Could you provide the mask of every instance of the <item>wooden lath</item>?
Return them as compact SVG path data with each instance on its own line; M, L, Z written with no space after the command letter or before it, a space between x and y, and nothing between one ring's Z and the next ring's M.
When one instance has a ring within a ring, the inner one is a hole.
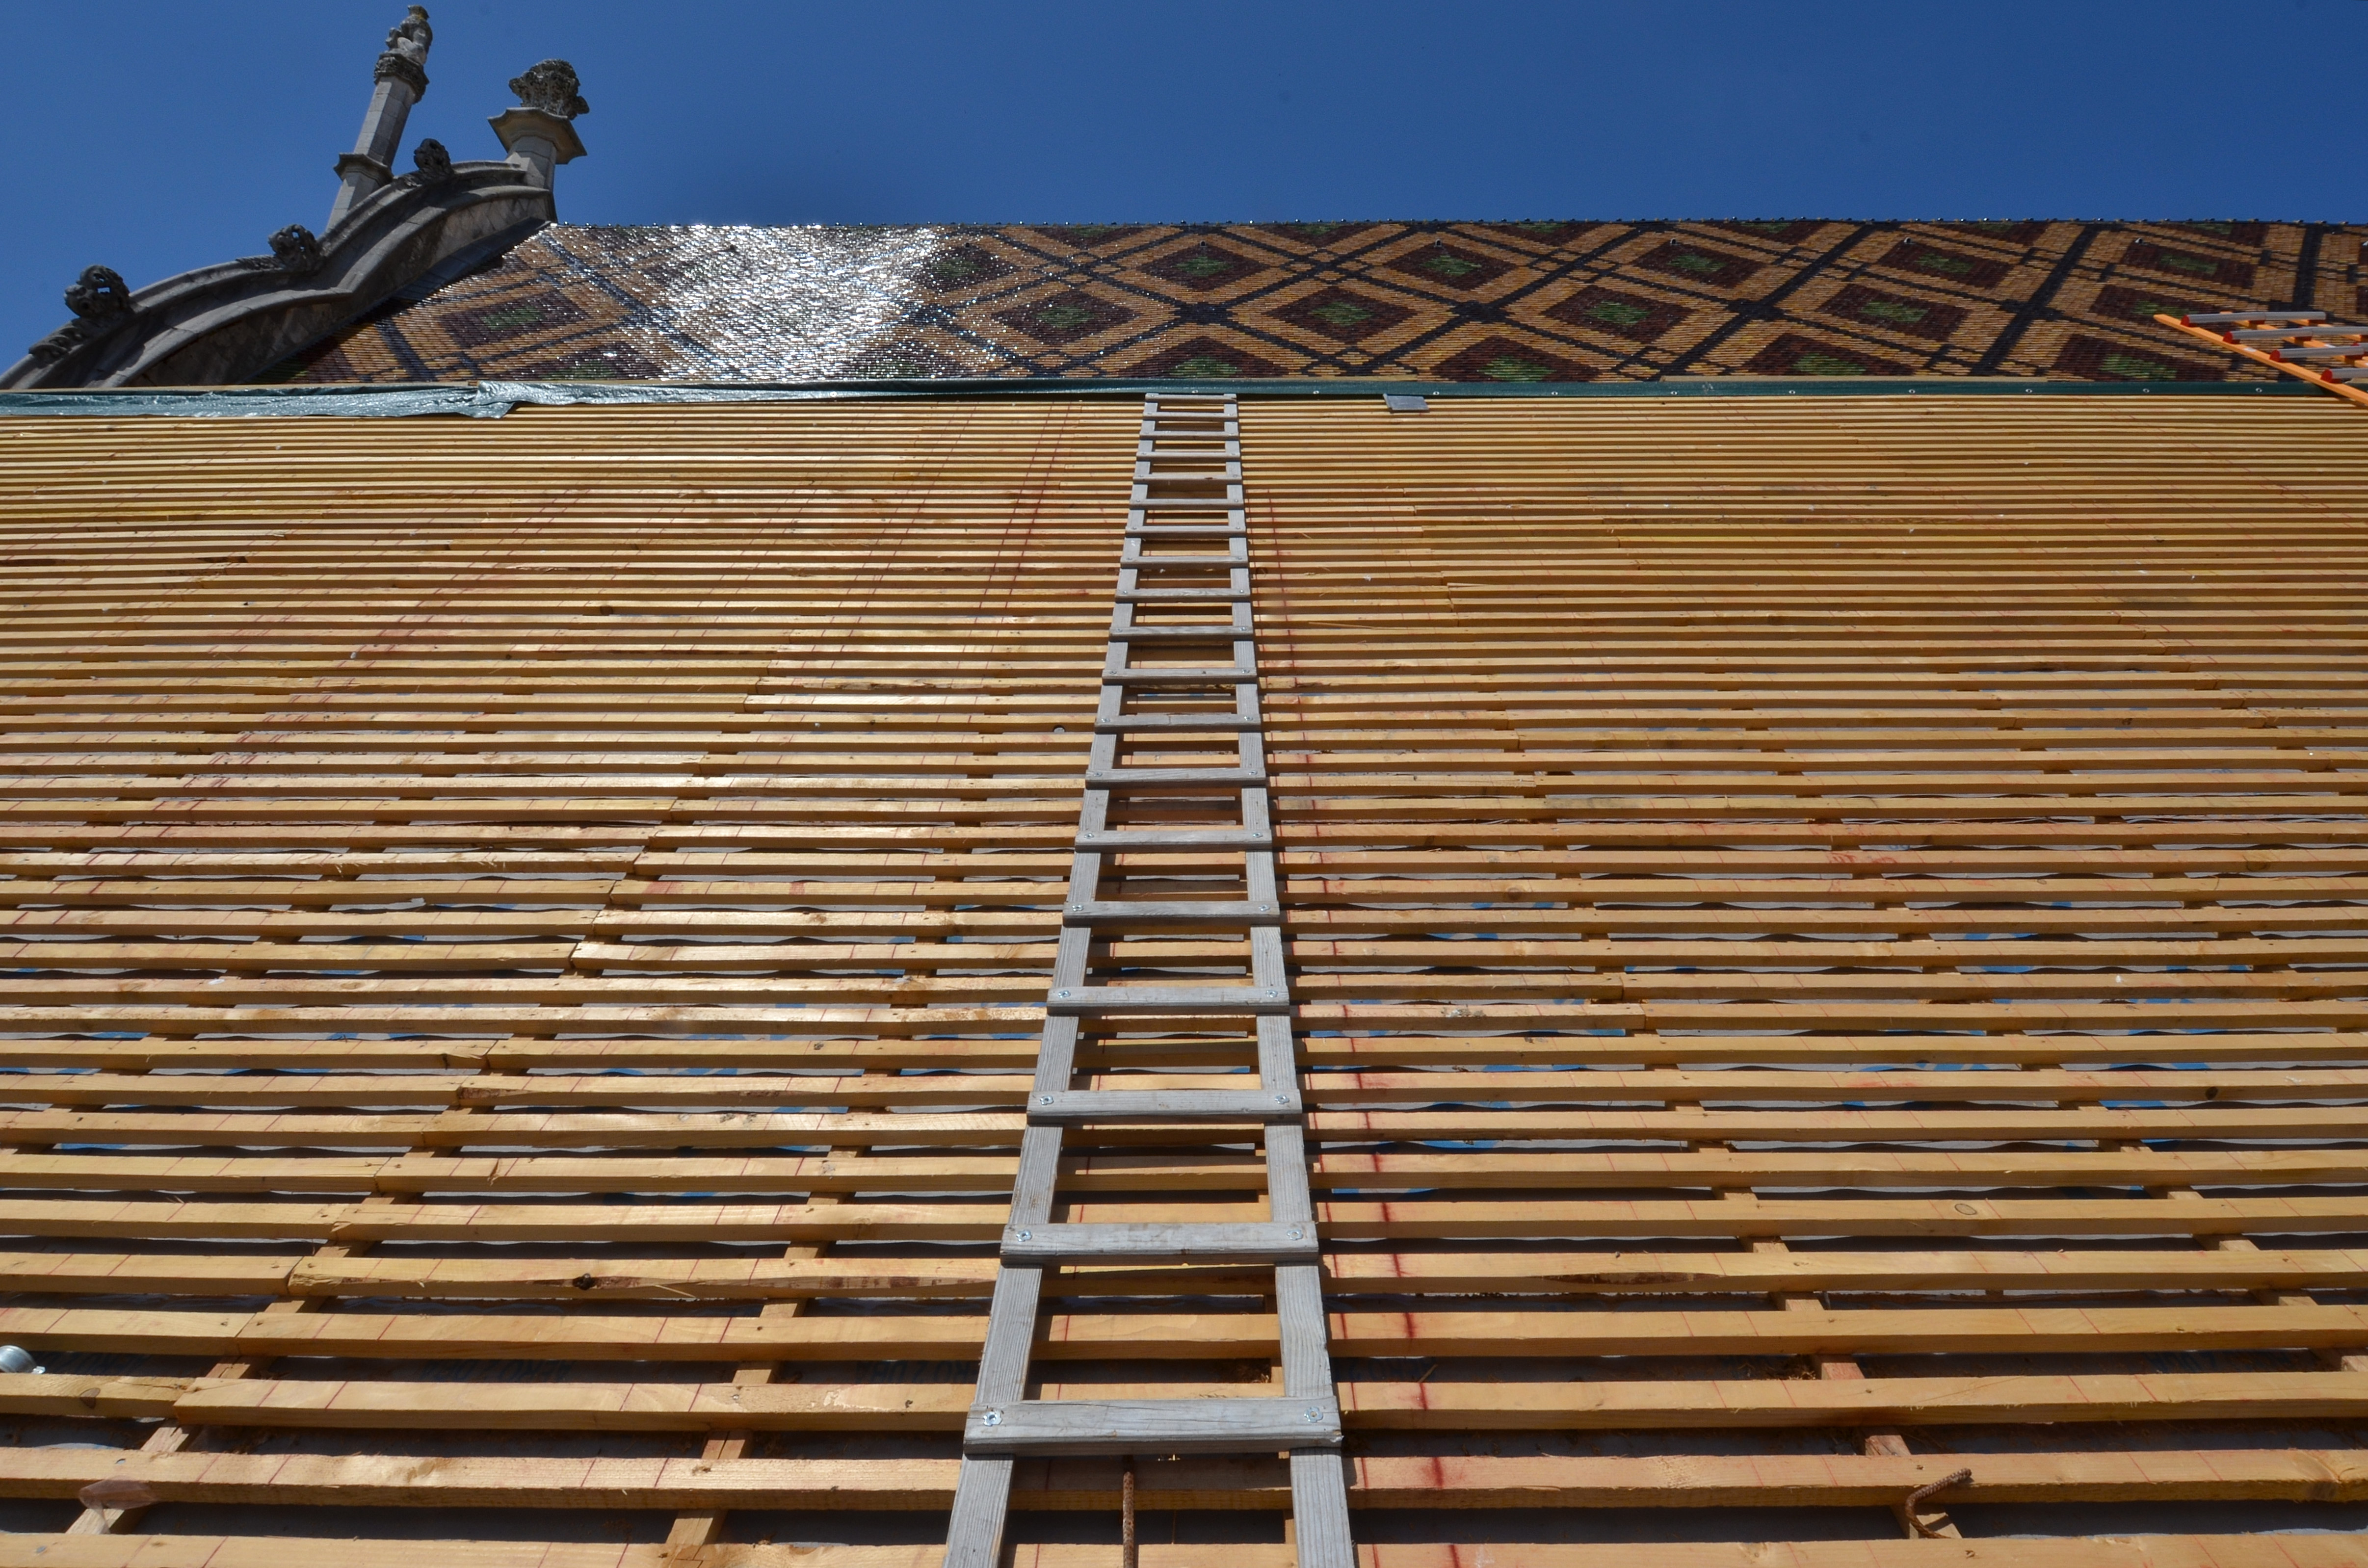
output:
M512 425L419 449L427 426L91 425L40 430L12 523L18 583L41 585L46 620L13 623L14 790L0 810L17 888L11 1022L70 1032L18 1046L23 1065L88 1063L91 1026L154 1051L93 1102L89 1078L56 1077L77 1142L111 1119L120 1138L89 1167L17 1109L11 1158L68 1163L19 1222L35 1277L82 1244L233 1246L149 1294L237 1300L243 1312L104 1314L61 1337L19 1316L9 1326L28 1343L218 1358L213 1381L249 1394L301 1389L303 1366L261 1347L271 1333L292 1357L328 1348L354 1299L446 1302L470 1264L418 1248L533 1237L574 1252L549 1293L517 1277L478 1303L567 1301L564 1318L509 1319L502 1352L550 1364L704 1335L728 1385L758 1389L814 1330L807 1292L766 1292L738 1351L712 1292L643 1254L685 1246L737 1269L829 1268L832 1242L877 1221L815 1166L858 1157L842 1106L902 1141L916 1069L976 1042L983 1066L1028 1057L1059 897L1101 628L1072 603L1110 581L1089 473L1124 462L1131 429L1083 405L766 424L661 416L553 442ZM397 1313L364 1358L427 1369L490 1350L457 1320ZM993 1233L999 1176L955 1181L915 1234ZM743 1198L723 1208L634 1200L671 1153L713 1150L695 1181ZM747 1204L751 1155L827 1131L785 1202ZM222 1425L188 1412L147 1437L149 1466ZM658 1490L683 1545L717 1535L722 1517ZM105 517L59 494L77 475L136 503ZM762 1137L713 1142L756 1096L773 1096ZM76 1528L143 1528L137 1509L86 1513ZM720 1431L703 1460L736 1460L746 1443ZM771 1061L718 1062L718 1035ZM574 1154L563 1175L529 1150ZM655 1264L628 1278L605 1257Z
M347 1562L902 1564L939 1560L1081 828L1090 768L1241 766L1258 733L1352 1517L1368 1568L1429 1568L1485 1540L1491 1564L2328 1568L2357 1538L2240 1532L2347 1521L2368 1480L2352 1431L2367 1405L2363 736L2360 426L2311 399L1917 398L1681 401L1241 402L1247 603L1260 684L1094 757L1139 412L1121 401L522 411L499 423L17 420L0 426L0 906L7 909L0 1341L33 1346L49 1372L0 1377L3 1565ZM1269 1265L1110 1258L1046 1267L1030 1400L1235 1399L1275 1384L1281 1344ZM1064 1132L1057 1225L1269 1224L1269 1164L1236 1125L1117 1121ZM1278 1456L1136 1457L1145 1562L1287 1563L1290 1471ZM1015 1564L1116 1558L1117 1459L1018 1461L1007 1548ZM1250 1017L1229 1028L1083 1028L1070 1091L1180 1094L1255 1056ZM1253 903L1241 846L1104 846L1103 891L1152 903ZM1120 978L1247 973L1247 935L1170 909L1093 957ZM325 1542L318 1507L484 1509L488 1539L422 1544L373 1511ZM1128 629L1175 616L1138 590Z

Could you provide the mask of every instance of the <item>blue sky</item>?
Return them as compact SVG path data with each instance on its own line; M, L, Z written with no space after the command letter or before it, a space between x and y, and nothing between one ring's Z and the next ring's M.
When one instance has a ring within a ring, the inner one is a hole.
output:
M437 136L461 159L500 155L484 119L510 102L506 80L549 54L575 62L594 111L578 124L590 153L560 172L559 211L568 222L760 223L1377 218L2003 217L2362 219L2364 171L2339 82L2368 40L2364 0L1360 0L1359 4L1018 0L433 0L432 85L404 139ZM59 293L85 264L105 261L138 286L190 267L263 250L266 234L291 221L320 227L370 90L371 62L402 0L13 0L0 89L0 362L65 318ZM2312 71L2266 65L2276 56L2332 62Z

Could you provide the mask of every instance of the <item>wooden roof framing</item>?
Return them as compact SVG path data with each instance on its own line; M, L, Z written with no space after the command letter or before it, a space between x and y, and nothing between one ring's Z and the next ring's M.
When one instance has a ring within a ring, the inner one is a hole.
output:
M2208 1568L2347 1562L2368 1502L2368 855L2362 421L2336 400L1914 396L1704 401L1242 402L1267 749L1353 1522L1374 1568L1697 1563ZM1123 399L526 410L500 421L20 419L0 423L0 901L9 926L0 991L0 1334L49 1369L0 1378L0 1565L788 1562L919 1568L939 1553L1076 824L1139 411ZM1276 1373L1269 1269L1064 1268L1036 1358L1042 1398L1239 1393ZM1206 1127L1072 1131L1061 1220L1261 1220L1264 1165ZM1288 1562L1281 1460L1140 1456L1145 1561ZM1118 1460L1023 1461L1014 1489L1014 1561L1078 1565L1116 1556ZM1203 1086L1241 1041L1144 1024L1087 1041L1078 1088ZM1240 943L1184 933L1097 960L1241 972ZM1205 856L1114 856L1133 876L1239 899Z

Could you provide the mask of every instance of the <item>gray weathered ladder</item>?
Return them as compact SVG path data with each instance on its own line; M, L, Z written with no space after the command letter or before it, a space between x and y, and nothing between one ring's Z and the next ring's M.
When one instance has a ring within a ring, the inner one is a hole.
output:
M1040 1052L949 1533L948 1568L995 1568L1016 1463L1024 1457L1288 1452L1299 1568L1352 1568L1338 1408L1330 1364L1283 945L1251 611L1250 568L1236 410L1232 396L1152 394L1145 403L1081 819ZM1045 1271L1067 1263L1273 1264L1283 1397L1047 1401L1025 1397ZM1269 1219L1212 1223L1071 1223L1052 1221L1064 1127L1142 1122L1233 1125L1236 1143L1263 1137ZM1258 1089L1078 1090L1072 1086L1081 1029L1116 1030L1130 1019L1146 1033L1254 1029ZM1134 983L1108 956L1111 941L1230 930L1244 934L1250 983ZM1239 854L1241 899L1125 898L1117 856L1162 850L1225 864ZM1234 766L1130 767L1122 752L1221 745L1233 742ZM1105 869L1121 884L1121 896L1103 897Z

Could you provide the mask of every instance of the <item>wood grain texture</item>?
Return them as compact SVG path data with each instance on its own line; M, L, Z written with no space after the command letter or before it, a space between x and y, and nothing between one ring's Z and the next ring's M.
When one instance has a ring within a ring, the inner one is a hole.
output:
M1067 1093L1248 1101L1267 973L1286 972L1320 1270L1314 1295L1342 1407L1350 1510L1459 1542L1474 1509L1684 1510L1685 1544L1490 1541L1489 1567L1938 1568L2331 1568L2355 1557L2368 1356L2368 426L2340 399L1440 400L1411 417L1363 399L1244 402L1244 575L1222 554L1190 599L1133 586L1127 628L1207 622L1224 636L1132 635L1137 732L1099 710L1139 415L1122 400L522 411L501 422L6 420L0 437L0 1333L50 1369L0 1380L0 1488L54 1526L0 1537L0 1563L235 1567L290 1560L619 1564L934 1564L1013 1193L1048 990L1198 986L1238 994L1236 1017L1080 1017ZM1046 1267L1025 1400L1247 1399L1281 1392L1272 1270L1145 1256ZM1021 1182L1055 1225L1266 1227L1269 1170L1255 1121L1086 1122ZM1144 1499L1241 1562L1283 1568L1291 1465L1258 1457L1144 1461ZM1011 1561L1081 1567L1116 1516L1114 1460L1015 1464ZM313 1506L496 1509L499 1540L305 1542ZM2085 1509L2237 1502L2261 1534L2100 1537ZM126 1534L63 1534L81 1484L137 1469L162 1499ZM1884 1540L1906 1493L1964 1467L1951 1542ZM1265 786L1221 818L1204 797L1262 721ZM1086 797L1098 731L1163 795ZM753 1539L659 1547L669 1516L722 1512ZM1063 946L1081 822L1102 892ZM1448 1568L1449 1548L1382 1543L1365 1568ZM1821 1510L1816 1540L1772 1540L1767 1508ZM278 1533L226 1538L215 1504L270 1511ZM1275 926L1243 866L1270 849Z

